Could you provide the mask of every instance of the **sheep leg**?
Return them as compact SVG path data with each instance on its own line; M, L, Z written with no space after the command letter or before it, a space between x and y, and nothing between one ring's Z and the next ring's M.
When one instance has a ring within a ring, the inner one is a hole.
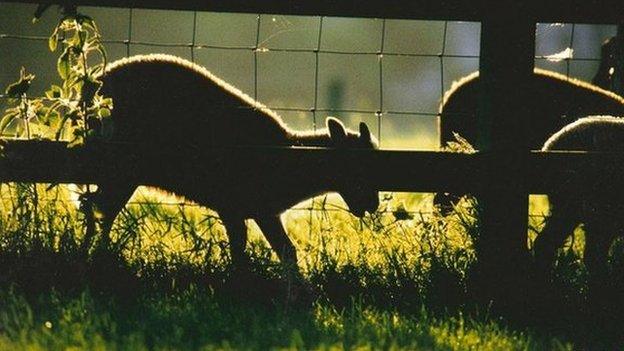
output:
M278 215L266 215L257 217L257 222L271 246L276 252L281 262L289 269L293 271L297 271L297 253L295 248L284 229L284 228Z
M566 238L572 233L577 224L576 220L569 209L564 207L558 208L555 205L551 210L551 214L547 220L545 226L534 242L534 249L537 272L542 275L547 276L551 269L554 262L557 249L561 247Z
M110 233L115 219L128 201L136 188L136 185L128 183L116 182L112 182L110 183L106 183L98 184L98 190L93 196L93 201L97 209L101 213L100 228L101 232L100 245L103 248L108 248L110 243ZM88 245L90 240L85 240L82 245Z
M604 218L597 218L589 221L585 225L585 239L584 260L588 273L588 294L589 302L595 313L608 306L609 297L608 264L608 252L617 232L616 224Z
M608 252L614 236L608 230L614 230L611 228L598 225L592 221L585 224L585 229L586 233L585 238L584 258L585 264L589 274L596 277L604 276L607 271Z
M244 218L240 216L228 214L220 214L220 217L225 227L229 241L232 260L233 265L238 268L246 268L249 264L249 258L245 250L247 241L247 227Z
M267 215L256 218L257 222L271 246L276 252L282 264L285 271L286 291L286 301L291 302L297 301L304 302L316 294L305 281L299 271L297 263L297 253L295 247L285 231L279 215Z

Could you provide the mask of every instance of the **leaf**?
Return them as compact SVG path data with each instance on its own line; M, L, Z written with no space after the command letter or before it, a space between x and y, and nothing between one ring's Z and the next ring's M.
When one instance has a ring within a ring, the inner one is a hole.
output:
M8 96L17 98L21 96L26 93L30 86L30 82L28 81L19 81L17 82L9 85L5 91Z
M113 108L113 99L111 98L103 98L100 103L100 104L101 107L105 107L111 109Z
M27 92L31 85L32 79L33 81L36 75L31 74L27 74L23 66L20 71L20 79L16 82L11 84L6 88L5 93L11 97L15 97L15 98L19 97L23 95Z
M49 47L50 51L54 52L56 50L58 42L58 37L55 35L49 37L48 42Z
M46 117L49 115L49 108L45 107L44 107L40 109L39 109L35 112L37 121L45 125L49 125L49 122Z
M74 53L80 53L75 50L81 48L80 41L79 31L77 30L76 30L71 38L66 38L64 42Z
M46 115L46 119L45 123L47 126L51 126L54 123L60 119L60 114L59 112L54 110L50 110L50 112Z
M110 117L111 113L111 111L109 109L105 108L100 108L98 111L98 116L101 118L105 118Z
M70 71L70 52L67 48L59 58L57 62L57 70L60 76L63 80L65 80L69 77Z
M5 130L8 126L15 118L19 116L19 112L15 111L17 112L11 112L5 115L4 115L0 121L0 135L3 134Z
M60 122L58 128L57 132L55 134L55 140L59 140L64 129L64 126L67 121L69 117L68 115L65 115Z
M60 117L59 111L57 110L61 103L57 101L50 106L42 106L37 109L36 113L38 121L47 126L51 126L53 122L58 120Z
M103 45L99 44L98 44L96 48L99 53L101 54L102 58L102 63L103 69L106 67L108 59L107 58L107 54L105 49Z
M76 75L72 75L63 82L64 88L66 91L66 95L70 97L71 91L71 89L74 88L79 89L75 91L79 92L80 90L80 84L82 84L80 79Z
M56 49L58 45L59 38L58 33L58 27L56 27L54 31L50 37L49 36L48 43L50 51L54 52Z
M50 89L45 92L46 97L50 99L54 99L61 98L62 96L63 91L62 91L61 87L60 87L56 85L51 85Z

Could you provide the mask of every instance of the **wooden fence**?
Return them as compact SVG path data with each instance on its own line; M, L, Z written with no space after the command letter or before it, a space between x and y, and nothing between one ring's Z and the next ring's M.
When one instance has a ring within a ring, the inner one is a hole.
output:
M542 153L529 151L525 141L530 128L525 117L533 112L531 105L533 91L530 84L534 61L536 22L618 23L624 20L624 2L591 0L374 0L361 1L345 0L277 0L267 1L219 0L215 1L195 0L77 0L69 2L80 5L131 7L302 15L317 15L444 20L465 20L481 22L480 75L483 83L479 104L479 134L477 142L478 153L471 155L439 152L375 151L354 151L347 153L323 149L276 149L269 152L265 149L238 148L226 150L241 161L253 163L260 159L270 164L293 164L302 160L323 166L342 165L364 166L370 170L370 181L382 190L419 191L463 191L477 194L482 210L478 274L483 282L483 298L495 300L499 305L522 310L526 300L528 286L527 241L528 193L545 193L571 173L590 175L603 164L624 164L624 155L573 153ZM115 155L128 153L128 146L114 145L109 153L95 157L82 152L67 152L61 144L42 154L18 142L0 160L0 181L67 182L96 183L104 168L117 167L127 173L130 168L139 183L154 184L176 173L164 171L159 174L141 174L139 164L155 160L137 159L125 166L118 163ZM68 2L57 0L27 0L18 2L51 3Z

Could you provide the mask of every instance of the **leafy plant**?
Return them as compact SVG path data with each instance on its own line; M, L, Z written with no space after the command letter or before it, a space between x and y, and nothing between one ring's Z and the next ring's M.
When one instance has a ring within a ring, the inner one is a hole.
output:
M56 63L56 68L61 81L58 85L52 84L43 96L32 97L28 94L36 75L27 72L25 68L21 69L19 80L7 87L5 93L9 103L0 121L0 134L10 129L17 138L67 140L70 147L83 144L92 139L106 139L109 134L108 121L113 107L112 100L99 93L102 85L101 77L107 64L106 54L97 25L91 17L78 13L75 6L66 5L60 7L62 16L48 40L49 49L60 53ZM87 194L83 196L82 209L86 223L86 231L82 245L84 253L88 250L95 233L95 220L88 189ZM34 216L37 216L38 199L36 190L24 194L31 196L30 201L35 207ZM40 4L35 13L33 22L37 21L49 6ZM18 185L18 189L37 189L34 185Z
M101 78L106 65L106 54L97 25L91 17L78 13L75 6L62 6L62 17L49 38L48 45L50 50L60 52L56 67L62 83L58 85L52 85L45 93L45 97L31 97L27 94L35 75L26 73L25 67L21 70L20 79L7 87L5 91L9 105L0 121L0 133L4 133L16 120L21 122L14 127L15 137L64 139L69 141L71 146L81 144L90 139L97 138L105 138L109 135L107 119L113 106L112 99L107 98L100 93L102 83ZM33 21L37 20L45 9L38 8ZM32 124L39 126L39 133L32 133Z
M453 132L453 135L455 140L447 142L447 144L443 147L443 151L461 153L475 153L476 151L474 147L464 138L458 133Z

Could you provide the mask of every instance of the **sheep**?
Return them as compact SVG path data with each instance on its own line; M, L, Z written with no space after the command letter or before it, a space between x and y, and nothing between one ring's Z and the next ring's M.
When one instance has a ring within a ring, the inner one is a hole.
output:
M564 126L582 117L592 115L624 115L624 98L614 93L588 83L553 72L540 69L534 69L533 93L534 100L530 102L534 112L528 118L527 124L530 128L530 132L527 136L527 145L533 149L539 149L547 138ZM477 137L477 110L480 87L479 73L475 72L455 82L452 86L444 95L439 111L438 129L441 149L450 141L455 141L454 132L458 134L473 144ZM458 200L459 195L439 193L434 197L434 202L444 213L448 213L452 207L452 203Z
M556 251L579 223L583 223L585 230L585 241L584 260L589 274L591 285L604 283L604 276L607 271L607 263L608 251L614 239L623 234L624 226L624 202L621 197L622 187L613 179L623 167L617 164L607 164L591 174L575 175L573 174L562 180L558 187L548 194L551 212L541 233L533 244L537 269L542 274L549 272L554 260ZM559 150L593 151L600 152L624 152L624 119L610 116L592 116L579 119L563 128L547 139L543 146L542 151Z
M226 229L233 265L244 266L249 262L245 249L247 237L246 219L254 218L282 263L296 267L297 259L296 249L286 233L280 220L280 214L302 200L337 188L353 213L359 216L375 211L379 204L377 191L371 188L358 170L340 169L320 169L315 165L302 165L301 169L284 169L277 164L252 170L234 159L224 161L224 170L211 170L216 176L209 179L201 179L206 161L201 151L239 146L268 147L265 152L271 152L271 147L311 146L318 147L376 149L377 143L365 123L360 123L358 132L348 130L337 118L327 118L325 129L299 133L288 128L278 114L200 66L177 57L159 54L127 57L110 64L102 78L102 93L113 99L111 143L137 143L143 145L139 150L151 150L162 157L162 163L172 162L183 167L178 178L166 184L160 184L158 188L169 191L217 211ZM114 220L137 187L122 174L111 174L110 180L99 184L93 200L101 215L101 242L108 245L110 231ZM190 149L198 151L190 154L179 151ZM150 172L159 172L158 165L154 165Z
M539 149L547 138L564 126L582 117L593 115L624 115L624 98L614 93L577 79L567 77L558 73L536 68L534 71L533 92L534 101L530 104L534 107L534 114L527 116L531 131L528 142L529 147ZM454 141L454 131L473 144L476 140L477 134L477 109L480 87L479 73L475 72L455 82L452 86L444 95L439 112L440 116L438 125L441 147L450 141Z

